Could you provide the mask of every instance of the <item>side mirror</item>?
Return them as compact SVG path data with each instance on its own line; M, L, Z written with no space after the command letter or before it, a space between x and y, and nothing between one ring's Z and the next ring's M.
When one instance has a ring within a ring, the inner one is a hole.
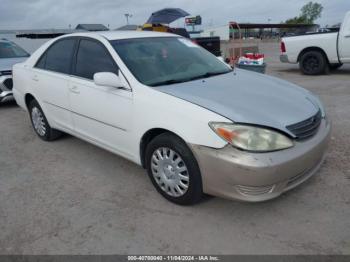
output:
M104 86L118 88L125 88L125 86L122 82L120 77L117 75L113 73L109 72L102 72L98 73L95 73L94 76L94 83L99 86Z

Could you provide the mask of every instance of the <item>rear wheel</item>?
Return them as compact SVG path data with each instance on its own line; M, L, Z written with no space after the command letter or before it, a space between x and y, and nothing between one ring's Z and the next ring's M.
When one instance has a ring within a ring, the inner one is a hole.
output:
M329 67L328 62L324 54L318 51L307 51L309 52L305 52L301 57L299 63L301 71L306 75L317 75L321 74L326 73L329 71Z
M34 130L39 137L40 138L45 141L52 141L56 139L62 135L62 133L61 132L50 127L50 126L40 106L36 100L32 100L29 104L28 108L32 125L34 129Z
M196 160L191 151L188 147L185 142L175 135L169 133L165 133L160 135L150 142L146 150L146 167L150 178L157 191L164 197L170 201L180 205L189 205L194 204L200 201L203 195L202 188L202 183L200 171Z

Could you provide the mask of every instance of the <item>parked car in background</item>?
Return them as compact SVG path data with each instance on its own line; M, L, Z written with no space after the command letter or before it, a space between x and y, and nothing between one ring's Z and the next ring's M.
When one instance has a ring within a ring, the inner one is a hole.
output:
M320 28L315 31L311 31L305 33L307 34L311 34L320 33L327 33L332 32L332 30L327 28Z
M279 79L238 69L233 69L190 40L173 34L150 32L130 32L117 32L82 33L64 36L46 43L25 62L14 66L14 93L17 103L24 109L28 111L34 130L41 139L48 141L58 138L62 132L69 133L124 157L146 168L153 185L167 199L178 204L192 204L198 202L204 193L227 198L248 201L262 201L274 198L304 182L316 172L322 163L329 139L330 125L323 106L319 99L309 92L295 85Z
M14 43L8 40L4 39L0 39L0 103L13 100L12 87L13 87L12 76L12 68L14 64L25 61L29 56L27 52L20 47Z
M299 63L300 69L305 75L315 75L324 73L328 73L329 69L337 69L343 65L341 64L350 63L350 12L348 12L345 17L340 29L339 32L333 31L303 35L301 36L286 37L282 39L281 46L281 61L287 63Z
M331 32L331 30L327 28L320 28L316 31L319 33L327 33Z

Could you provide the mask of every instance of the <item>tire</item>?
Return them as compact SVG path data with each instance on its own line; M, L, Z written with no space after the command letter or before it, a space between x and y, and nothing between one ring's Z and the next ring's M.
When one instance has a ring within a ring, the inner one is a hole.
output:
M329 65L330 69L331 70L336 70L340 68L343 64L331 64Z
M323 53L322 53L318 51L308 51L301 56L299 64L301 70L303 74L308 75L315 75L324 74L328 73L329 69L328 61L327 60Z
M51 141L55 140L61 136L63 132L61 132L50 127L50 126L44 113L42 109L36 100L32 100L29 104L28 108L29 110L30 119L34 130L35 132L39 137L40 138L45 141Z
M179 205L192 205L197 203L201 200L203 195L202 186L202 181L199 166L192 152L183 140L172 134L168 133L164 133L153 139L147 146L145 156L147 172L154 186L163 197L172 202Z

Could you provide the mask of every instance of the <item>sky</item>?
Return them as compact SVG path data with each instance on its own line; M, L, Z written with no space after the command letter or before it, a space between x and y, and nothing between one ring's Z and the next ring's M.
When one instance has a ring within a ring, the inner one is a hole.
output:
M126 24L126 19L124 14L128 13L133 15L130 19L130 24L143 24L151 14L153 12L166 7L177 7L183 9L192 15L201 15L203 19L203 27L219 26L227 24L230 21L258 23L267 23L270 18L272 23L278 23L292 17L299 15L301 7L309 1L307 0L0 0L0 30L29 29L45 29L54 28L56 29L67 28L71 25L73 29L78 23L101 23L109 26L112 30ZM350 10L350 0L313 0L320 3L325 7L321 18L316 22L322 25L332 25L341 22L346 12ZM183 19L173 23L173 26L181 27L184 23Z

